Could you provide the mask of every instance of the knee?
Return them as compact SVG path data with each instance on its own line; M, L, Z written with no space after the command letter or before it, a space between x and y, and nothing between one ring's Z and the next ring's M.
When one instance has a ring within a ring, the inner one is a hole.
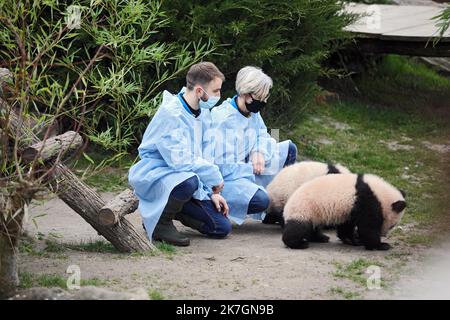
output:
M288 152L287 158L285 164L285 166L289 165L294 164L297 158L297 154L298 150L296 145L291 141L289 141Z
M180 200L189 200L198 188L199 186L199 182L197 177L195 176L194 176L190 178L177 185L173 190L171 194L171 196L172 196Z
M298 149L297 151L297 146L291 141L289 141L289 153L295 155L296 158L297 153Z
M220 239L224 238L231 232L232 228L232 226L230 220L224 216L223 217L223 218L218 221L216 221L215 229L208 233L208 237L209 236L213 238Z
M257 213L265 211L269 206L270 202L270 201L269 197L267 193L261 190L258 190L255 194L250 201L249 208L249 213Z

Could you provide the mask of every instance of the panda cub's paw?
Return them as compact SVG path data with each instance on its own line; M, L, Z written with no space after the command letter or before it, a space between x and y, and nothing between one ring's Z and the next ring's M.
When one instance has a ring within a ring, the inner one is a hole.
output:
M330 237L327 236L327 235L320 233L314 233L310 240L311 242L324 243L330 242L329 241Z
M392 246L390 244L382 242L378 247L377 250L388 250L392 248Z
M353 246L359 246L363 245L358 238L345 238L340 240L345 244Z
M367 245L365 246L366 250L376 250L385 251L391 249L391 245L390 245L387 243L381 242L380 244L375 246L373 245Z

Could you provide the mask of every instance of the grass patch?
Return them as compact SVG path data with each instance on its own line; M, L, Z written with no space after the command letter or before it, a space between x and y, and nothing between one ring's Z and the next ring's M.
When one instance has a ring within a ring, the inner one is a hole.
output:
M46 246L44 250L47 252L57 253L61 253L66 251L66 249L65 245L54 240L48 239L46 239L45 242Z
M428 234L410 233L412 234L408 234L401 238L404 241L411 245L416 245L431 246L435 239L435 238L432 234Z
M166 254L172 255L176 253L177 252L176 247L163 241L161 242L156 242L155 245L157 249Z
M153 257L162 254L169 258L170 259L178 252L175 246L174 246L163 241L164 242L155 242L154 244L157 250L151 250L143 252L134 252L129 254L128 256L133 257Z
M329 291L331 294L336 295L342 297L347 300L352 300L361 298L361 296L358 292L346 290L340 287L334 287L329 290Z
M34 281L33 275L31 273L25 272L20 272L19 275L19 280L20 284L19 287L25 289L27 289L33 287Z
M336 262L335 265L337 269L333 274L334 277L348 279L364 287L368 286L367 285L367 281L366 270L371 266L376 266L380 267L384 266L381 263L374 261L360 258L346 265ZM383 281L381 281L381 286L383 286Z
M387 260L395 260L403 262L407 262L408 261L412 254L410 252L406 252L403 251L399 252L392 252L385 256L384 258Z
M133 163L134 159L131 155L123 155L116 160L114 155L104 150L100 152L91 148L86 154L85 156L81 156L76 160L71 163L74 172L80 177L89 185L95 188L100 192L110 192L121 191L128 187L128 171Z
M447 106L450 99L450 79L441 75L416 59L393 55L386 55L375 68L356 77L354 82L358 89L360 94L357 98L361 101L392 107L406 111L418 112L419 113L427 112L428 116L437 121L445 122L440 115L433 112L433 107L438 107Z
M27 272L20 272L19 275L20 284L20 288L25 289L36 287L45 287L49 288L58 287L63 289L67 289L67 278L63 276L52 274L40 274L38 275ZM108 284L108 281L95 278L89 279L80 279L80 286L104 286Z
M151 300L164 300L165 298L162 293L156 290L150 289L148 292L148 294Z
M120 169L107 168L101 172L90 176L85 179L85 182L90 186L94 187L97 191L102 192L109 192L122 191L128 187L128 172Z
M153 257L158 255L158 252L155 250L147 250L149 251L139 252L133 252L126 256L133 257Z
M32 256L49 258L50 256L49 254L44 251L37 250L34 243L33 239L29 237L23 237L19 243L19 252L22 253L27 254Z
M118 253L119 251L110 243L105 241L99 240L95 241L89 242L72 243L64 244L64 246L72 250L85 252L104 253Z
M47 238L43 235L39 235L38 240L45 241L45 248L42 250L38 250L33 239L29 237L22 238L19 245L19 252L39 257L67 259L67 257L64 253L68 250L97 253L119 253L111 243L101 240L88 242L70 243L63 243L57 240L53 237Z
M78 243L63 243L50 239L45 240L46 246L44 250L48 252L59 253L66 251L68 249L76 251L98 253L118 253L118 252L111 243L104 241L100 240L88 242L84 242L82 241Z
M388 109L353 101L343 101L324 106L318 106L306 117L299 124L290 138L296 142L301 157L324 162L336 162L348 167L354 173L370 173L378 175L398 188L406 191L408 207L402 223L417 222L419 228L434 224L442 218L448 195L445 186L450 186L450 176L444 173L445 160L442 154L430 150L423 143L424 139L436 143L449 143L445 139L450 136L450 122L446 124L425 119L416 113L406 113L401 110L393 108ZM393 150L390 144L397 144L404 148ZM328 140L332 143L320 143L324 139Z

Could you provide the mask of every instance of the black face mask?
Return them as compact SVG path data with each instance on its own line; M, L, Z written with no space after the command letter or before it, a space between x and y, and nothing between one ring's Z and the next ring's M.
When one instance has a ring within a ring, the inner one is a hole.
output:
M257 113L265 107L266 103L267 102L260 101L255 99L250 95L252 98L252 102L250 103L245 103L247 110L253 113Z

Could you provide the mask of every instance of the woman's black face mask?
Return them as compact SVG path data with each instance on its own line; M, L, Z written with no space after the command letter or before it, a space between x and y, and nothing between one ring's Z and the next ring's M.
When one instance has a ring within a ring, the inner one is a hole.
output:
M257 113L265 107L266 103L266 102L261 101L254 99L252 95L250 94L252 101L251 103L245 103L247 110L253 113Z

